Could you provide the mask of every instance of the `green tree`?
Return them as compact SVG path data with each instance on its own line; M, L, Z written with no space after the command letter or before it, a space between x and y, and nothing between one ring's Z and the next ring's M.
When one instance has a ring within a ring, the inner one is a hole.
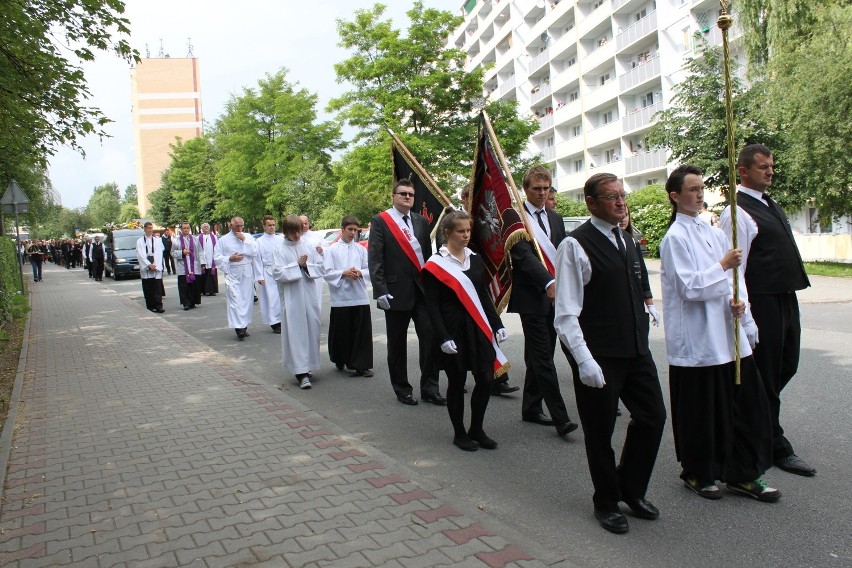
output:
M123 17L124 3L120 0L19 0L2 2L3 16L0 20L0 171L5 175L16 170L20 162L44 166L59 145L68 145L82 153L79 138L86 135L106 136L105 125L110 121L101 111L86 102L90 95L81 65L85 61L93 61L98 52L112 52L129 62L139 59L125 37L130 35L129 21Z
M627 195L627 204L631 217L631 223L643 232L647 240L648 255L658 259L660 242L668 229L672 211L669 200L664 188L661 184L653 184L631 192Z
M520 161L520 155L536 127L532 120L518 118L516 101L485 103L482 96L484 68L464 71L466 52L445 46L445 38L464 20L448 12L425 8L418 0L407 13L410 22L405 34L383 17L385 6L377 3L371 10L357 10L352 21L338 20L339 45L351 51L353 56L335 65L338 80L353 85L353 89L330 101L329 110L338 112L340 119L360 130L354 140L363 144L352 149L336 170L339 174L337 207L349 202L351 195L367 194L373 213L389 205L391 170L387 138L382 131L385 126L392 128L447 194L452 196L470 177L478 123L478 111L484 107L491 117L494 128L515 175L522 174L526 162ZM366 203L360 202L349 206L362 209Z
M122 201L122 205L127 204L132 204L138 206L138 190L136 184L129 184L125 189L124 196Z
M280 214L292 208L288 200L300 180L317 179L305 175L304 167L306 163L330 173L331 152L339 147L340 128L330 122L317 122L317 96L287 81L284 69L259 81L257 90L245 88L241 97L233 96L227 104L225 113L217 122L213 137L219 157L215 175L218 200L214 210L218 216L227 217L237 214L242 215L248 224L259 221L265 213ZM301 185L304 192L325 191L326 187Z
M720 48L705 46L697 57L689 59L684 67L688 75L675 89L675 94L668 108L657 115L658 119L648 134L648 141L651 146L663 147L671 150L673 161L695 165L703 170L706 184L726 191L729 184L728 151L723 67ZM735 133L738 144L761 143L772 145L777 139L763 121L759 120L760 115L757 110L760 92L759 87L746 88L736 74L735 64L732 73Z
M160 187L149 194L151 206L147 214L163 226L171 226L189 218L189 212L181 208L175 197L175 190L167 178L168 169L162 174Z
M121 204L117 220L120 223L127 223L135 219L141 218L137 203L125 202Z
M562 217L581 217L588 216L589 212L584 200L562 195L557 197L557 203L556 210Z
M121 200L118 185L114 182L97 186L86 207L86 212L89 216L94 226L103 226L117 221L119 216L121 205Z
M815 206L823 219L852 214L852 154L848 151L852 144L852 123L848 118L852 113L852 51L852 4L832 1L806 3L776 0L761 2L746 2L746 6L761 6L765 32L754 36L764 42L753 47L753 56L761 65L754 64L753 74L761 80L765 90L757 115L779 133L781 146L772 146L779 175L786 181L781 191L773 180L772 195L787 209L797 209L807 204ZM750 25L751 20L745 20L743 25Z
M176 209L186 214L182 219L167 219L171 222L188 221L194 226L214 219L214 206L216 199L216 187L215 183L216 169L215 148L211 139L205 135L185 141L178 140L172 147L172 162L162 176L163 183L167 185L172 193Z

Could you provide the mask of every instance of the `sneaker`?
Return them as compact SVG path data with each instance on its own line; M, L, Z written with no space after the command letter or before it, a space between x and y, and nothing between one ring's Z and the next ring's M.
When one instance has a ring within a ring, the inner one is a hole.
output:
M301 379L299 387L302 389L311 389L312 386L309 377L306 376Z
M714 500L722 498L723 494L717 485L712 482L703 482L699 481L695 478L688 478L684 480L684 485L698 495L704 498Z
M779 490L769 487L761 477L751 482L733 483L727 483L728 490L740 494L750 496L762 502L774 502L778 501L781 495Z

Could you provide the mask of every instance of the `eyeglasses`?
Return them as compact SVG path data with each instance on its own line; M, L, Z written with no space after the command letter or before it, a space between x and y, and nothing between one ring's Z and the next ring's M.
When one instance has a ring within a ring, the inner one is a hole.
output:
M597 195L592 198L598 199L602 199L609 202L624 201L626 200L626 194L622 193L617 194L613 194L601 196Z
M412 198L416 195L412 192L398 192L395 194L406 198Z

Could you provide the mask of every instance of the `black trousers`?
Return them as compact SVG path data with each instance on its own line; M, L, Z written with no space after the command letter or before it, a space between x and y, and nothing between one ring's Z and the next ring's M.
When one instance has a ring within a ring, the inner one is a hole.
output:
M618 502L627 499L644 498L655 463L666 420L666 413L656 367L650 354L629 358L594 358L602 369L606 384L602 389L584 386L579 379L578 367L573 359L569 357L574 379L574 386L578 410L583 429L590 472L595 490L593 498L595 508L608 511L618 511ZM616 419L616 409L619 397L631 415L620 460L617 467L611 441Z
M163 261L164 267L168 274L172 274L176 272L175 260L172 256L170 251L164 251L163 257Z
M569 418L559 385L554 359L557 335L553 325L554 317L554 310L552 306L548 315L520 314L524 337L524 358L526 369L522 407L522 415L540 414L542 410L542 399L546 405L551 417L558 426L568 422Z
M142 278L142 283L143 295L145 299L146 308L150 310L159 309L163 309L162 300L162 280L157 278Z
M736 384L735 362L706 367L669 367L672 424L676 455L683 468L682 479L693 478L706 483L717 479L730 483L754 481L772 465L772 433L768 404L760 376L753 359L750 355L741 360L741 385Z
M425 303L425 299L421 295L412 310L385 310L385 316L387 336L387 360L391 383L397 397L412 395L413 389L408 380L407 367L407 340L409 324L413 319L418 340L419 356L419 364L421 372L420 387L421 396L428 396L439 394L438 371L436 365L436 359L432 352L432 329Z
M467 434L464 425L464 408L465 402L464 389L468 372L454 368L449 368L445 370L448 379L447 396L447 408L454 431L454 436L458 437ZM480 371L472 371L475 385L471 395L471 418L469 432L475 435L483 433L483 427L484 417L491 394L491 380L494 374Z
M192 282L187 282L186 275L178 275L177 281L180 304L185 307L193 307L193 306L201 303L201 292L199 286L199 281L197 278Z
M749 296L752 315L760 331L759 341L753 355L763 383L769 405L773 434L773 459L785 458L794 453L792 446L786 437L780 423L781 392L797 372L800 354L801 332L800 314L796 293L789 293L765 295L757 294Z
M104 271L104 260L102 259L94 258L92 261L92 269L93 275L96 280L102 280Z
M197 280L199 289L202 294L210 295L214 295L218 293L218 283L217 274L213 273L212 269L206 268L202 268L201 273L197 275Z
M373 348L371 314L369 305L356 305L358 306L331 307L327 341L330 360L335 364L344 366L352 370L364 370L373 368Z

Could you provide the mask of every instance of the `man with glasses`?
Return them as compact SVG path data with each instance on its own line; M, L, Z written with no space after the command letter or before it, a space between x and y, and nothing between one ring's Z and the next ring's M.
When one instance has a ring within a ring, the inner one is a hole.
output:
M535 166L525 173L522 184L527 199L523 206L536 243L521 239L511 250L512 268L512 291L507 311L519 314L524 334L524 358L526 370L522 407L522 421L555 427L558 435L563 437L579 427L569 418L560 389L554 361L556 334L553 326L554 314L556 248L565 237L564 225L561 216L545 207L552 180L550 171L541 166ZM550 416L543 414L542 401L547 405Z
M573 373L576 402L583 427L589 468L595 490L593 497L595 517L604 529L619 534L629 531L627 519L618 507L623 500L637 517L649 520L657 519L660 511L645 498L664 428L666 414L656 368L649 347L649 319L645 309L636 247L632 245L632 236L617 226L627 213L622 185L613 174L600 173L589 178L584 187L584 196L591 218L573 231L558 248L556 270L555 326ZM620 462L617 466L611 442L619 397L631 415Z
M399 401L407 405L418 405L407 376L407 335L409 324L413 318L419 345L419 360L421 372L420 394L423 401L445 406L447 400L439 393L438 372L432 352L432 332L420 273L425 262L432 253L428 222L425 217L411 211L414 201L414 187L410 180L404 179L397 182L393 189L393 206L372 218L368 249L368 265L375 299L379 308L385 311L388 368L392 386Z

